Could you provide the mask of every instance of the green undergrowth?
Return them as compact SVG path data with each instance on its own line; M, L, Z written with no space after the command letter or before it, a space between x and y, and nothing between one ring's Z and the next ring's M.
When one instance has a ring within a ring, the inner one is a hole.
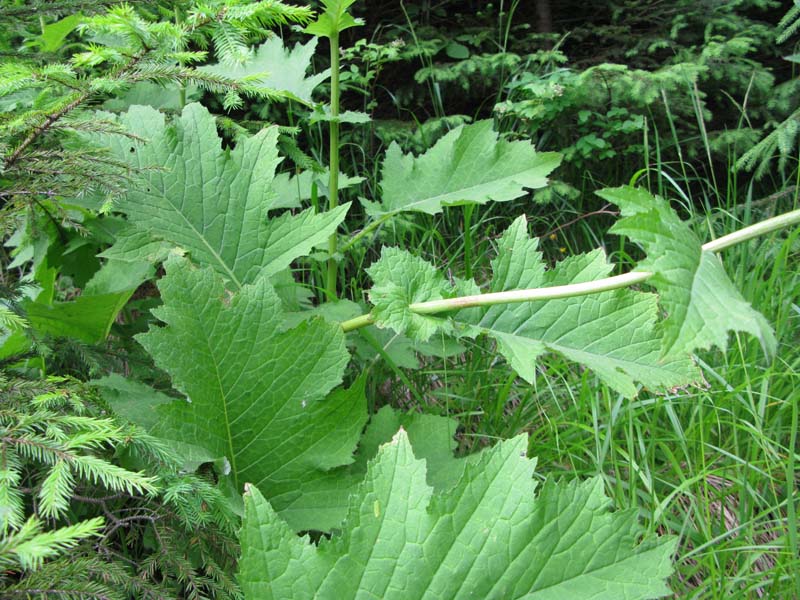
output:
M796 501L798 407L800 403L800 316L800 272L797 268L800 235L796 232L780 244L761 239L725 251L724 259L736 284L748 301L774 324L779 349L772 359L765 357L758 340L737 335L727 351L702 352L695 357L705 382L659 395L644 391L634 400L625 399L588 372L554 358L541 365L532 386L517 379L486 345L470 344L458 359L437 362L409 376L415 389L429 389L420 403L397 378L390 392L393 400L407 403L422 411L455 415L464 426L458 435L463 452L487 446L525 431L530 434L528 453L547 466L548 477L601 477L617 508L634 508L652 532L680 534L679 560L669 584L677 598L787 598L795 595L799 565ZM695 216L698 232L726 223L748 224L734 213L719 210ZM594 231L575 241L590 246L601 232ZM764 213L763 209L749 215L750 220ZM484 259L475 270L486 268Z
M3 245L0 249L0 387L9 392L0 409L0 594L64 598L495 598L788 598L800 595L797 504L800 241L794 120L773 105L771 115L737 99L749 64L754 105L775 87L763 64L746 58L774 33L762 23L747 37L723 42L719 33L750 21L737 13L714 12L700 54L689 54L699 13L673 21L674 61L573 66L551 32L526 35L511 18L529 9L518 1L500 4L496 32L475 29L457 12L452 19L469 34L435 33L439 9L401 6L403 40L350 43L373 11L355 0L322 0L307 8L266 0L182 0L169 10L88 3L85 16L32 19L21 4L5 14L27 14L4 44L23 43L26 61L0 67L0 193ZM415 63L416 92L428 90L427 105L398 91L393 105L408 121L389 123L378 75ZM485 86L493 101L458 115L451 91L460 84L467 94ZM778 25L779 38L797 29L800 4ZM736 75L725 94L709 82ZM739 169L749 147L751 155L752 176ZM477 16L495 19L494 5Z

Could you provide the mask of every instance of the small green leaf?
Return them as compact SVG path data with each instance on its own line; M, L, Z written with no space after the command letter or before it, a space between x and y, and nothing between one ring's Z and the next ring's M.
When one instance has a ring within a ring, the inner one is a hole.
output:
M329 182L329 168L321 172L307 170L295 175L284 173L277 174L272 185L277 197L270 206L270 210L282 208L299 208L303 202L310 200L312 196L312 185L316 183L319 197L327 197L328 193L327 187ZM352 177L340 172L338 182L338 189L342 190L359 184L364 181L364 177Z
M423 259L396 248L383 248L380 259L371 265L366 271L374 283L369 293L371 302L374 306L373 313L379 327L391 327L396 331L404 333L416 340L426 341L437 331L448 326L448 319L438 316L420 315L410 311L408 306L413 303L444 298L447 290L445 280L437 270Z
M329 38L337 36L340 32L352 27L362 25L364 21L355 18L347 12L347 9L354 4L356 0L321 0L324 10L315 22L307 26L303 32L320 37L327 37Z
M317 105L310 117L310 123L313 124L320 122L331 122L357 124L369 123L372 119L367 113L357 111L345 111L340 113L336 116L333 116L329 105Z
M464 45L454 41L450 41L446 47L445 51L448 57L458 60L464 60L469 58L470 54L469 49Z
M81 14L70 15L56 22L44 26L42 34L39 38L43 52L56 52L61 48L66 37L79 26L83 19Z
M117 316L133 293L134 288L123 291L98 295L82 295L72 301L49 304L31 301L23 304L31 327L41 333L58 337L68 337L78 339L88 343L98 343L105 340Z

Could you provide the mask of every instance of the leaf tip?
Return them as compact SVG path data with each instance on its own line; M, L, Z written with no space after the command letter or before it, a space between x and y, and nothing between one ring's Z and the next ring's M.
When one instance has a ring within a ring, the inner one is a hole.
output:
M406 430L401 426L397 432L392 438L392 440L388 443L392 445L397 445L403 442L408 442L408 436Z

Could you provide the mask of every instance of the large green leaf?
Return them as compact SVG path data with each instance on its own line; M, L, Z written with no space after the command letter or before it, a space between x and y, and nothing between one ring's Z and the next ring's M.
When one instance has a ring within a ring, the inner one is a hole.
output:
M436 142L433 147L418 157L403 153L395 142L388 148L382 167L382 202L365 204L372 217L406 211L416 211L434 214L441 212L444 206L471 203L483 204L492 201L508 201L525 195L526 190L544 187L548 182L547 177L561 162L561 155L553 152L538 153L529 141L509 141L498 138L498 134L492 128L492 121L486 120L469 125L458 126Z
M200 68L229 78L240 79L263 75L254 85L267 89L275 96L296 100L308 105L312 105L312 91L330 76L330 69L309 77L305 75L310 66L317 44L317 39L312 38L305 44L297 43L292 50L285 48L281 38L276 36L269 39L259 47L251 52L248 60L241 64L215 64Z
M375 283L370 297L375 305L374 313L379 326L390 326L404 333L425 338L441 327L461 326L468 335L483 333L496 340L500 351L520 376L530 382L535 381L537 360L547 351L556 352L595 371L604 382L626 396L635 396L637 381L650 388L660 389L687 384L699 378L696 368L686 355L665 359L661 357L661 341L656 330L657 298L651 294L624 289L573 297L460 310L452 315L418 315L409 310L407 304L481 292L474 283L458 282L454 288L428 264L396 249L384 249L381 259L369 269ZM493 292L564 285L592 281L609 276L612 268L600 250L566 259L549 272L545 270L537 240L528 237L526 219L520 216L498 241L498 253L492 264L494 276L489 291Z
M164 304L153 312L164 324L137 338L187 398L158 408L159 422L152 431L161 437L206 448L210 456L229 460L232 484L240 491L244 482L254 482L297 529L326 529L336 526L341 519L351 481L335 469L350 463L367 416L362 382L330 393L340 382L348 359L342 329L319 319L299 324L296 328L281 332L284 319L280 301L265 277L231 295L224 287L223 280L210 269L195 269L184 259L172 258L166 262L167 274L158 284Z
M103 341L107 336L115 319L135 290L129 289L125 291L94 295L82 295L72 301L48 303L29 301L24 304L27 318L32 328L41 333L59 337L69 337L78 339L88 343L97 343Z
M628 600L654 598L670 593L663 580L670 574L675 538L648 538L642 542L634 511L610 514L600 478L580 484L547 484L534 499L533 462L524 457L527 441L523 436L498 444L467 465L459 484L438 495L426 482L425 462L416 458L402 429L370 465L364 482L352 499L342 533L313 545L307 537L296 537L254 486L246 490L240 580L248 600L332 598L340 599L375 598L406 600L476 598L557 600Z
M597 195L620 206L622 217L610 231L629 237L644 248L648 256L637 265L644 271L651 271L655 274L647 281L659 291L660 303L666 314L663 324L663 352L667 356L694 350L698 348L707 349L714 345L725 350L729 331L744 331L757 336L768 353L774 353L776 342L771 327L764 317L747 303L728 277L720 260L714 253L703 250L701 242L688 225L680 219L665 200L639 188L625 186L600 190Z
M275 167L279 162L277 150L277 128L266 129L251 137L239 141L233 150L223 150L213 117L200 104L189 104L174 123L167 125L163 115L149 107L135 106L119 117L120 122L133 134L149 141L142 143L118 136L105 136L100 140L120 160L126 161L141 171L142 181L136 183L119 203L119 208L126 213L132 226L151 237L182 248L198 264L211 266L237 288L264 274L272 275L286 269L295 258L309 253L314 246L324 243L344 218L348 208L347 204L325 213L315 214L310 209L295 215L286 214L268 221L267 214L274 197L271 190Z

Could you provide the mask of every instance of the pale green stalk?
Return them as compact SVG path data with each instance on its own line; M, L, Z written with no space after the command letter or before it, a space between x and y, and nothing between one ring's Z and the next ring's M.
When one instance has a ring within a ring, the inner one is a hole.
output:
M329 144L329 166L330 170L329 189L329 209L335 209L338 205L339 146L339 132L340 124L338 120L340 99L339 80L339 37L337 32L330 36L331 78L331 114ZM328 246L329 256L327 267L326 294L328 301L337 299L337 276L338 266L335 256L337 252L337 232L330 235Z
M517 290L458 297L448 299L417 303L409 305L409 310L417 314L434 314L446 311L479 306L489 306L497 304L504 304L564 298L602 292L624 287L644 282L654 274L647 272L632 272L626 274L615 276L594 281L558 286Z
M646 271L635 271L629 273L583 283L482 294L411 304L409 310L417 314L435 314L464 308L555 299L585 295L626 287L644 282L654 274ZM718 252L731 246L800 222L800 210L795 210L744 228L703 245L703 251ZM345 332L367 326L374 323L374 318L370 313L343 322L342 327Z
M732 233L702 245L704 250L713 252L717 252L737 244L762 235L796 224L800 223L800 209L797 209L743 228Z
M397 213L388 213L374 220L351 238L348 242L343 245L340 250L343 254L345 252L362 238L373 231L396 214Z

